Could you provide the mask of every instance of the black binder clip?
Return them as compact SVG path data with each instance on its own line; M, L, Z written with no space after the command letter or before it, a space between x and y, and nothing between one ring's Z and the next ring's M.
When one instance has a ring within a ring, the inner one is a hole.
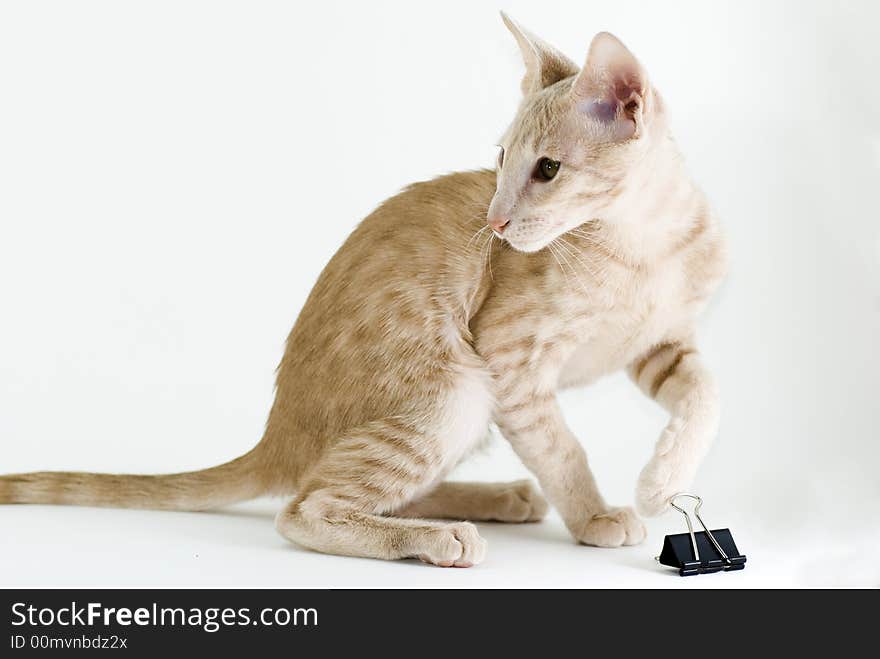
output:
M657 559L661 564L679 569L680 576L690 576L700 574L744 569L747 557L741 554L735 545L730 529L710 530L700 516L699 512L702 504L702 499L694 494L680 493L673 496L670 500L670 506L683 514L687 523L688 533L666 536L661 553ZM675 504L676 499L685 497L694 499L697 503L694 509L694 514L704 530L695 533L690 516L687 511Z

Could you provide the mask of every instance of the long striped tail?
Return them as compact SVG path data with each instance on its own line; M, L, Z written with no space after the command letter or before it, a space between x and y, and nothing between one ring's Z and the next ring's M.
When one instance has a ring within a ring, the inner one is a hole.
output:
M125 475L73 472L38 472L0 476L0 504L49 504L191 511L206 510L257 497L266 492L259 479L255 449L246 454L227 463L200 471L163 475Z

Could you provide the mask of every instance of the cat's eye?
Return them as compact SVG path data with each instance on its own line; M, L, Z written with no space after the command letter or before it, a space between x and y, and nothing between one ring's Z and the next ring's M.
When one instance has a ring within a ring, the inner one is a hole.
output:
M540 180L549 181L553 179L558 173L560 166L560 162L544 157L539 160L536 171L537 178Z

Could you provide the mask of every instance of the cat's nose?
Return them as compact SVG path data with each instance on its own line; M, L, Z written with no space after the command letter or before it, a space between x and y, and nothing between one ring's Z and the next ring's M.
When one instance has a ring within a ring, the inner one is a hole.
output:
M506 218L502 217L489 217L488 220L488 224L492 230L498 234L502 234L505 229L509 224L510 220Z

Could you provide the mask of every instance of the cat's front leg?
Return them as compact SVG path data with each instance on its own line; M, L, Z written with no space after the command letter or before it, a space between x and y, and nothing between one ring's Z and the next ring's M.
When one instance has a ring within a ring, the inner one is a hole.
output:
M604 501L598 490L583 448L566 424L554 394L528 391L513 386L513 390L499 396L496 421L502 433L507 438L522 461L536 476L546 496L559 512L573 536L580 542L594 546L613 547L640 543L645 537L645 527L631 508L611 508Z
M720 416L720 400L714 380L703 364L697 351L690 340L671 340L659 344L629 366L628 373L644 393L655 399L671 414L671 418L657 442L653 456L641 472L636 489L636 502L639 512L648 516L658 515L667 509L669 500L673 495L690 487L700 463L717 434Z

